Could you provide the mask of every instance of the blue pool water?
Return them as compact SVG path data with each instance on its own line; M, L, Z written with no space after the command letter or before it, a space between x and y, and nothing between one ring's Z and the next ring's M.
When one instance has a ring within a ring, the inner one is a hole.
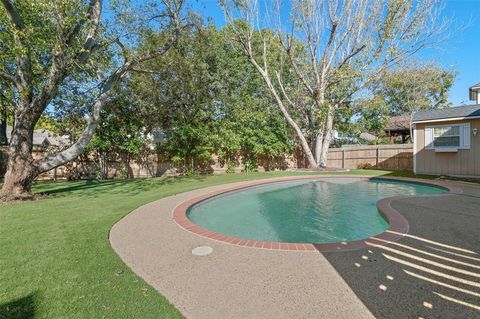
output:
M443 193L447 190L438 187L421 184L375 179L368 180L357 178L320 178L314 179L276 183L253 187L216 196L196 204L188 209L187 215L190 220L203 228L224 234L240 238L266 241L308 243L328 243L363 239L384 232L388 227L388 223L376 208L376 202L380 199L393 196L435 194Z

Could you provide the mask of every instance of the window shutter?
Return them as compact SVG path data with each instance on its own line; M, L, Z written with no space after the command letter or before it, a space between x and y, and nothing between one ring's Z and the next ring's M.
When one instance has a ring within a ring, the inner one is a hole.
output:
M470 127L470 123L464 123L463 127L462 125L462 130L463 138L462 147L466 149L470 149L470 136L471 132Z
M425 127L425 149L433 149L433 128L431 127Z

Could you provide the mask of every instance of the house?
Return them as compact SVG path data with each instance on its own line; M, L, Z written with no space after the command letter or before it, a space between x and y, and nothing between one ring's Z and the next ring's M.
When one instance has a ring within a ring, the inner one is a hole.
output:
M480 87L480 83L478 83L473 86L469 88L469 96L470 100L475 101L476 101L477 104L480 104L480 93L479 95Z
M390 143L397 143L404 144L410 141L411 129L410 131L411 115L408 113L400 115L391 117L388 122L384 130L385 133L389 139Z
M343 144L350 144L355 143L356 140L354 135L345 133L337 130L332 130L332 135L334 143Z
M426 174L460 176L480 176L480 88L480 83L470 88L470 98L476 100L476 105L463 106L425 111L417 112L413 114L414 136L414 172L418 174Z
M340 145L347 144L353 144L365 142L372 142L378 139L377 138L377 137L369 133L365 132L360 133L357 139L354 134L348 134L340 131L334 130L332 131L333 143L336 144Z
M362 132L364 133L360 133L359 138L362 141L369 142L373 142L377 140L377 138L376 136L366 132Z
M44 149L50 147L60 147L65 146L69 144L68 138L56 135L56 134L48 130L44 129L38 129L33 131L33 147L40 149ZM12 127L7 126L7 141L9 144L11 137Z

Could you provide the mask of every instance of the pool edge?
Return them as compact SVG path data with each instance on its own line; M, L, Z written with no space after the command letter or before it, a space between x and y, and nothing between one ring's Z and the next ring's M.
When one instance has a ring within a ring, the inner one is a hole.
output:
M396 210L391 207L391 203L396 200L415 197L448 196L456 194L462 194L463 190L458 187L452 187L440 181L426 180L415 178L385 176L357 175L343 174L345 175L326 174L324 175L311 175L293 176L253 181L249 183L225 188L199 196L190 199L181 203L175 207L172 214L172 218L176 224L185 230L199 236L220 242L244 247L271 250L314 252L327 252L356 250L370 247L373 245L380 246L387 245L391 242L397 241L402 238L408 233L409 227L408 221ZM261 185L296 180L322 178L351 178L378 179L400 181L435 186L446 189L448 192L444 194L418 195L397 196L384 198L377 201L376 204L378 211L387 219L389 226L386 231L377 235L360 240L332 243L290 243L250 240L235 237L208 230L199 226L188 219L187 214L187 209L193 205L212 197L222 194Z

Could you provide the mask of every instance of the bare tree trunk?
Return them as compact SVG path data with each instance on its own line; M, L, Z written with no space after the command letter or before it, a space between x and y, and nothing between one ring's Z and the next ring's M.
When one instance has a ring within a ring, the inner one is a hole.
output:
M374 79L388 69L440 38L448 23L436 24L439 18L438 1L420 1L416 6L407 1L331 0L298 1L292 6L284 1L275 1L265 10L259 0L247 0L239 1L227 0L222 2L222 6L231 26L235 31L236 40L242 47L247 56L263 77L287 121L294 129L307 156L311 167L317 167L320 153L320 164L325 167L331 139L334 115L332 110L323 118L326 106L324 102L341 104L351 99L354 94L363 90ZM277 50L268 29L271 24L277 30L274 41L278 41L289 61L290 75L298 80L298 85L303 91L285 89L281 79L283 64L276 71L273 64L269 64L268 47ZM326 125L323 134L315 130L307 132L289 111L286 106L301 112L306 110L304 103L306 99L314 101L313 110L316 114L322 113L321 125ZM276 94L275 89L271 83L269 74L276 74L282 95ZM256 57L260 57L257 38L263 39L263 61L257 62ZM325 96L326 91L334 93L335 98ZM310 145L306 142L305 135L311 136ZM300 92L302 99L293 98ZM263 19L272 15L273 19ZM245 23L238 24L238 19ZM285 9L289 14L283 15ZM285 16L289 17L285 23Z
M0 120L0 146L2 145L6 145L8 144L7 137L7 111L5 107L2 111L1 109Z
M128 153L124 153L123 156L122 156L126 172L126 178L129 179L134 178L134 175L133 170L130 164L130 156ZM147 161L147 171L149 171L148 162L148 158Z
M34 72L31 50L32 45L21 35L29 33L30 22L26 24L22 15L23 11L17 7L16 1L2 0L0 3L9 21L13 42L18 52L13 54L12 65L15 74L0 71L0 79L12 85L12 95L19 98L19 102L14 101L15 123L10 145L8 165L4 183L0 192L0 199L31 196L31 184L36 176L73 160L83 152L90 141L100 119L100 112L112 93L112 90L128 71L144 62L165 54L176 41L185 27L181 22L182 0L165 0L162 15L155 15L169 20L167 24L160 23L165 30L171 30L172 34L166 39L164 44L154 50L150 50L130 56L123 56L123 64L101 82L99 93L92 107L92 112L87 121L87 125L77 141L68 148L36 160L32 157L33 130L41 115L56 96L62 84L72 73L79 71L88 63L91 56L98 48L113 45L123 46L119 38L114 42L100 40L102 9L103 0L91 0L83 10L85 14L78 14L83 17L73 22L72 28L66 28L60 21L57 25L57 34L51 34L56 39L51 52L42 52L47 55L46 60L51 59L51 64L48 71L41 75ZM77 39L81 39L82 46L76 47ZM60 12L52 13L64 18ZM112 57L112 61L117 59Z
M21 121L17 121L10 144L7 168L2 188L0 192L0 199L5 200L28 198L32 196L31 189L32 182L39 173L32 155L32 150L33 128L26 127L25 125L21 125Z
M108 163L107 159L106 152L101 151L99 152L98 153L99 174L99 178L102 179L108 179Z
M315 140L314 151L315 157L315 161L318 165L320 162L321 154L324 136L324 133L323 128L316 134Z
M330 109L327 109L328 113L326 121L325 121L322 116L319 122L316 136L315 151L315 161L319 167L325 167L326 162L322 162L322 158L324 157L324 151L325 139L326 135L330 134L331 128L333 125L333 115L332 118L332 124L329 129L328 122ZM316 94L314 95L314 99L319 111L320 109L322 112L325 108L325 93L326 89L325 84L325 72L322 72L319 77L319 80ZM323 65L321 69L324 69Z
M332 133L335 107L333 106L329 106L328 108L328 112L326 122L326 127L324 136L323 141L321 154L320 159L320 167L326 167L327 165L328 152L332 137Z
M298 138L309 163L310 168L319 167L312 153L304 134L299 126L293 119L289 113L271 81L270 77L267 71L262 68L253 57L253 53L247 50L247 54L251 63L258 71L264 80L269 90L275 99L280 110L288 124L293 128Z

